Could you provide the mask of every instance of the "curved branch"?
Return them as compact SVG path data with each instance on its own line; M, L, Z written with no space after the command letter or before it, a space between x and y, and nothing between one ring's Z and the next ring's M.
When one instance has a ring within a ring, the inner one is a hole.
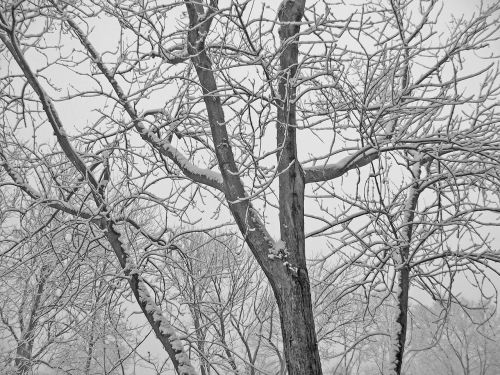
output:
M72 19L66 17L66 21L82 44L90 55L93 61L110 84L118 98L120 103L133 121L134 127L144 141L150 144L152 147L175 163L183 173L187 177L193 181L199 183L206 185L221 191L223 190L222 176L218 173L212 170L199 168L193 164L170 143L167 138L161 139L149 129L144 126L138 114L133 106L129 103L125 94L113 75L104 64L99 53L90 42L85 34Z
M368 145L367 147L363 148L356 153L345 157L335 163L320 166L307 167L303 168L304 173L305 183L323 182L338 178L342 176L349 171L355 169L365 166L378 159L380 155L380 151Z

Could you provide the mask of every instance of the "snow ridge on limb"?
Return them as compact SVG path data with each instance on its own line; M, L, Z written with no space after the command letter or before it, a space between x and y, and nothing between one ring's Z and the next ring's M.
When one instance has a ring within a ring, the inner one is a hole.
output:
M409 188L404 207L401 226L401 242L397 244L394 258L395 268L397 274L396 297L396 322L394 335L391 341L390 364L392 370L391 374L398 375L401 373L406 342L408 306L410 283L410 245L412 238L415 214L419 197L421 192L421 171L423 156L419 153L411 153L415 163L409 168L412 176L412 183Z
M143 140L150 144L150 145L177 165L185 176L195 182L209 186L221 191L223 190L222 176L213 170L200 168L193 164L166 139L161 139L156 135L152 131L142 124L140 117L134 107L131 105L122 89L110 71L104 64L99 53L90 42L85 34L79 27L74 20L67 18L65 20L71 28L103 75L104 75L112 87L119 100L118 100L132 120L135 128Z
M161 139L149 129L148 129L143 125L137 122L136 127L142 138L152 145L161 153L166 156L176 164L186 176L190 178L194 181L199 182L217 189L222 192L223 188L223 180L221 175L213 170L200 168L193 164L166 139Z
M335 163L319 166L303 167L305 183L324 182L340 177L350 170L359 168L365 166L378 159L380 152L371 146L364 147L356 153L345 157Z
M171 64L175 64L183 62L189 59L189 55L187 49L187 44L183 42L183 45L179 45L168 48L163 48L161 45L159 49L160 51L159 56L165 61Z
M129 285L141 309L154 331L156 336L160 341L167 352L173 364L176 371L180 375L197 375L195 370L190 361L189 357L184 350L183 344L178 337L174 328L163 314L160 308L151 296L148 290L145 282L140 274L140 270L135 265L132 259L130 259L125 243L122 239L122 234L111 218L109 218L106 230L106 235L119 261L121 267L124 273L128 278Z
M402 354L402 349L400 341L400 337L402 332L402 326L399 321L396 321L391 336L389 354L389 362L388 375L398 375L398 368L401 369L401 364L399 358L400 354ZM397 303L396 304L396 315L398 318L401 314L401 307L398 302L402 295L402 289L398 281L395 286L395 291Z

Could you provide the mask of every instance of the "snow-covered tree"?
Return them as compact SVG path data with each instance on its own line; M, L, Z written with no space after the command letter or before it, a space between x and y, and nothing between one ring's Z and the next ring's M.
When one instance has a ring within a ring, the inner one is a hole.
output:
M271 288L279 312L282 352L288 374L322 374L317 306L361 300L367 316L376 316L377 306L392 306L390 352L386 372L402 373L411 293L425 293L437 300L454 299L456 277L468 279L489 298L493 292L484 284L494 276L498 254L492 229L498 222L499 149L499 83L497 47L500 7L496 2L480 2L474 11L457 18L449 2L388 0L346 3L284 0L277 4L257 1L187 0L183 2L153 0L37 1L5 1L0 4L1 113L0 158L2 185L58 217L70 217L105 238L114 255L115 277L123 278L178 374L195 375L198 362L206 372L205 350L183 330L184 320L175 322L167 307L179 305L178 296L167 293L165 281L180 280L172 268L180 261L178 252L191 253L178 243L178 233L195 227L208 233L224 226L235 226ZM369 329L341 332L343 350L374 337ZM162 256L165 268L157 270L153 258ZM189 291L196 299L205 279ZM181 282L189 284L194 276L185 273ZM204 333L194 324L194 335ZM326 323L340 321L322 316ZM189 311L196 316L201 305ZM212 339L220 344L223 334Z
M67 216L59 216L45 210L44 206L34 207L25 206L28 202L18 195L10 196L6 192L13 189L6 189L0 198L3 217L0 250L2 255L0 269L0 372L16 374L51 373L66 373L86 375L101 373L106 368L114 375L127 366L126 356L129 352L121 336L128 334L120 312L121 304L110 286L114 281L114 268L105 254L106 250L98 238L93 238Z

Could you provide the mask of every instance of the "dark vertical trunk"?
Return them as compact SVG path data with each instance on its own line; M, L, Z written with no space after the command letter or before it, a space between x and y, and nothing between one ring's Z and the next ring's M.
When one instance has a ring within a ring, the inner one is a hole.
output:
M398 277L399 292L397 296L398 314L396 320L399 326L399 329L396 337L396 341L398 346L395 356L395 371L397 375L401 374L404 353L406 341L407 325L408 306L410 283L410 245L413 233L415 213L420 193L420 174L421 162L417 162L411 169L413 183L409 189L405 204L405 209L403 213L402 230L402 242L399 253L401 261Z
M406 264L399 272L398 281L400 290L396 300L399 307L398 315L396 320L400 328L397 336L398 350L395 357L396 362L395 367L396 374L401 374L405 345L406 341L407 323L409 288L409 279L410 269Z
M205 333L201 326L200 321L200 316L199 309L196 305L193 308L194 325L196 334L196 339L197 345L200 355L200 371L201 375L210 375L210 369L209 364L206 359L205 346Z
M92 360L94 355L94 351L98 338L99 334L96 334L98 321L100 317L99 310L99 303L102 297L103 297L102 293L104 290L104 283L103 279L98 281L100 282L94 281L95 299L92 303L91 312L92 316L91 320L90 335L87 347L87 357L85 365L85 375L89 375L91 371ZM102 272L103 274L106 269L106 265L104 265ZM100 332L101 336L105 336L104 332Z
M121 375L125 375L126 374L124 364L124 360L126 359L122 359L122 356L119 345L117 341L115 341L115 345L119 362L120 363Z
M297 157L296 133L297 129L296 114L296 88L295 84L298 62L298 44L300 24L304 11L305 1L283 1L278 16L281 23L279 33L282 50L280 57L280 67L277 132L279 187L279 212L281 240L285 243L287 253L285 259L289 267L288 280L279 283L276 296L280 312L285 357L289 374L294 375L303 374L314 375L322 373L312 308L310 285L307 269L305 252L304 215L304 175Z
M224 318L221 311L219 317L220 326L221 328L219 334L221 342L224 348L224 351L226 355L227 359L231 368L235 374L239 373L238 370L235 359L233 354L229 348L226 338L226 334L225 323Z
M190 271L189 284L191 289L192 297L194 303L190 306L191 314L192 314L195 331L197 347L198 347L200 362L199 366L201 375L210 375L210 367L206 357L205 349L206 331L204 327L199 300L202 300L201 296L199 297L196 286L196 282L193 278L193 272L192 265L189 258L186 258L186 265Z
M284 284L277 294L277 301L280 312L280 318L285 358L289 375L300 375L304 374L317 375L322 374L321 365L317 343L314 320L312 309L309 280L306 269L299 269L297 278L294 276L292 281Z
M92 319L91 329L91 332L87 348L87 356L85 366L85 375L89 375L90 374L91 364L94 353L95 337L94 339L95 326L96 318L95 313Z

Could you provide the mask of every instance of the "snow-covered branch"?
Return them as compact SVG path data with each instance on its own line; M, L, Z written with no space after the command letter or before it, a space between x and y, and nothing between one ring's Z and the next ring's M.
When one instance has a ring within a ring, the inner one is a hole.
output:
M187 46L184 41L183 44L167 48L160 46L160 50L159 57L163 59L166 62L172 64L177 64L185 61L189 59L189 55L187 51Z
M132 120L135 128L143 140L147 142L160 153L170 159L178 166L185 176L194 181L214 188L221 191L223 190L222 177L216 172L209 169L199 168L192 163L168 141L168 138L161 139L145 126L141 120L136 110L129 101L123 90L113 75L105 65L102 60L100 55L74 20L68 18L66 21L87 51L101 72L106 78L112 87L120 102Z
M24 74L28 83L36 93L41 103L48 120L57 138L59 144L63 151L70 161L83 177L90 182L91 187L97 191L98 187L98 183L90 170L70 142L59 116L55 108L51 99L45 91L25 58L24 54L19 46L14 34L10 34L10 39L4 34L0 34L0 39L6 46Z
M367 146L354 154L345 157L335 163L329 164L322 166L315 166L302 168L304 169L305 183L322 182L327 181L341 177L350 170L360 168L367 165L376 160L379 156L380 152L376 149L370 146Z
M150 295L146 285L137 267L128 254L127 247L119 228L110 218L107 225L106 235L119 261L121 267L128 279L130 287L141 309L154 331L156 336L162 344L164 348L167 352L176 370L179 375L196 375L196 372L191 364L189 357L184 350L183 345L169 321L163 314L161 309Z

